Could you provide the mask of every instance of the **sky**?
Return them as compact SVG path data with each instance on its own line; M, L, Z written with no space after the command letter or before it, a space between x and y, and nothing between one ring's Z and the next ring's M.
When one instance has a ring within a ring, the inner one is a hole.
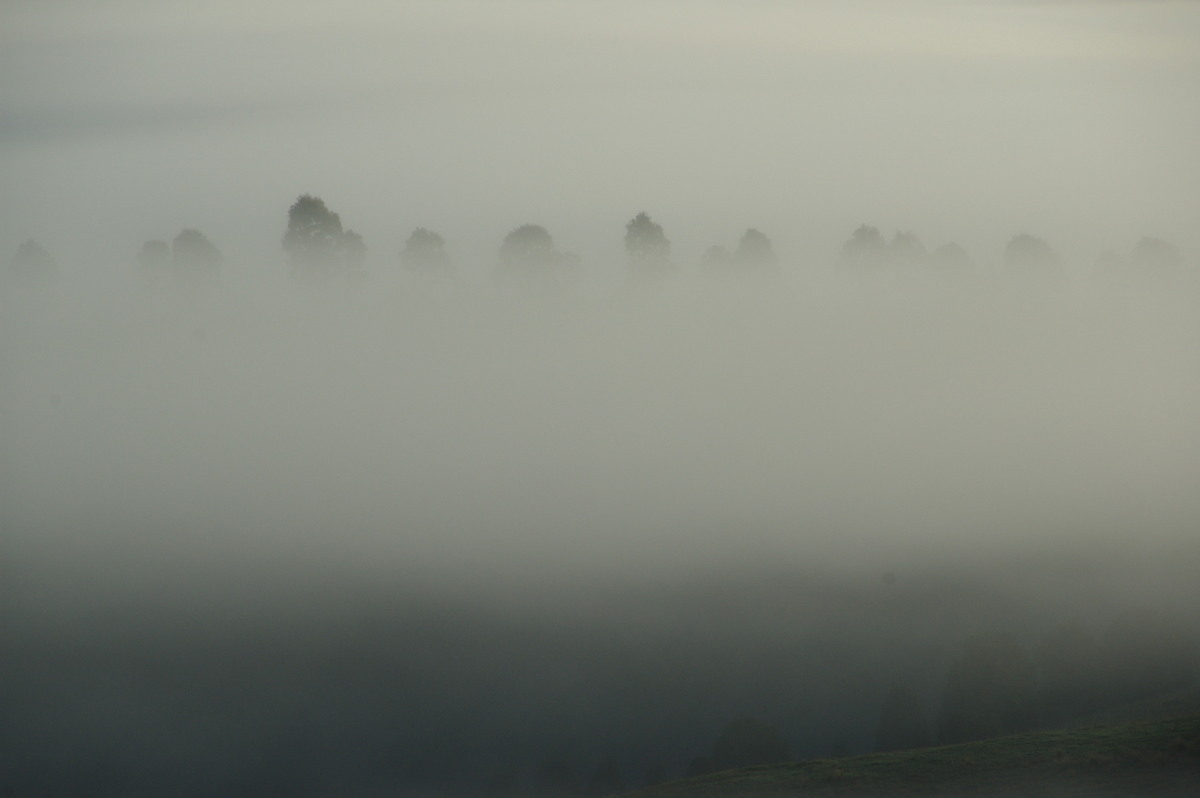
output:
M858 223L914 231L934 246L954 236L982 261L995 259L1008 237L1027 230L1088 263L1106 248L1126 249L1144 234L1163 237L1194 253L1200 172L1197 156L1200 8L1193 2L1003 2L986 0L846 3L605 1L287 2L180 4L7 0L3 8L3 79L0 83L0 172L5 186L0 245L8 249L33 236L71 263L92 252L116 269L146 240L198 226L230 253L256 263L276 259L287 206L301 191L319 194L364 238L384 270L409 232L419 224L439 230L467 261L490 260L503 233L525 222L543 223L569 248L590 257L602 284L620 250L620 224L645 209L667 227L683 260L754 225L766 231L793 260L829 259Z
M881 702L893 684L911 688L933 723L950 667L974 635L1008 633L1031 658L1057 629L1084 629L1101 652L1137 648L1133 667L1198 661L1200 472L1200 231L1200 4L1189 2L730 2L666 0L170 3L141 0L0 0L0 259L32 236L58 260L58 278L37 284L0 270L0 794L475 795L507 766L526 787L546 787L538 767L559 756L585 774L612 755L633 787L650 767L678 777L729 720L746 714L777 725L796 757L871 751ZM281 247L289 205L304 192L320 195L367 243L365 275L345 283L291 280ZM525 222L546 225L559 248L577 253L581 283L554 295L505 293L491 279L503 235ZM977 268L943 273L894 263L875 272L833 268L842 243L862 223L965 246ZM133 266L141 244L187 228L200 228L225 254L219 285L149 284ZM709 245L732 246L749 226L768 233L780 258L776 278L723 280L696 267ZM630 280L623 225L642 209L664 227L678 273L658 283ZM421 283L396 257L417 225L443 234L457 277ZM1100 252L1128 253L1144 235L1175 243L1184 261L1175 272L1095 271ZM1066 259L1062 272L1020 275L1000 264L1005 243L1021 231L1046 238Z

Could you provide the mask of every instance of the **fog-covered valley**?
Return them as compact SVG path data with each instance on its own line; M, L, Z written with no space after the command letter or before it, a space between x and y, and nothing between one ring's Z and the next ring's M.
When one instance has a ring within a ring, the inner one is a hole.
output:
M438 0L168 4L145 0L5 0L0 26L0 796L312 795L593 796L753 762L862 753L1196 708L1200 538L1200 149L1200 3L1144 2L573 0Z
M1054 634L1073 627L1119 651L1122 629L1143 629L1141 689L1114 677L1077 707L1092 710L1186 686L1194 673L1198 554L1197 298L1195 281L1086 276L1062 282L975 271L964 278L789 263L776 278L722 279L688 270L640 289L510 294L488 284L456 289L381 270L351 283L265 282L262 289L137 285L99 301L59 283L10 289L5 316L4 501L5 748L15 794L191 789L232 793L328 794L340 790L593 791L615 761L623 785L682 775L729 720L747 715L778 727L794 757L874 750L883 699L898 684L916 693L935 735L951 667L971 638L1010 635L1032 665ZM1055 721L1054 699L1039 692L1031 725Z

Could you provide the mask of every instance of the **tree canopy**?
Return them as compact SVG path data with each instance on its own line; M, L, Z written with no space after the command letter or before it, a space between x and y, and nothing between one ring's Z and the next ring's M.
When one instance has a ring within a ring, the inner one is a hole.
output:
M185 282L197 284L210 284L218 281L224 258L219 249L200 231L193 229L184 229L173 239L171 247L173 266L178 277ZM148 242L149 247L154 242Z
M896 231L888 248L888 253L893 263L904 266L921 266L928 260L928 253L924 245L916 235L909 231Z
M1011 271L1022 273L1051 273L1059 270L1062 265L1062 260L1052 247L1043 239L1029 234L1022 233L1015 236L1006 244L1003 255L1005 266Z
M1129 261L1131 266L1136 269L1152 275L1171 276L1179 271L1183 262L1182 256L1178 247L1162 239L1151 237L1142 237L1130 252Z
M745 268L757 270L771 270L777 266L778 260L771 241L766 235L756 229L750 228L745 231L739 241L733 257L738 265Z
M51 278L56 275L58 267L56 261L44 247L34 239L28 239L18 246L11 262L11 272L17 279L25 281L39 281Z
M881 265L887 252L887 244L879 230L875 227L864 224L857 227L843 246L839 259L839 265L854 268L865 268L876 267Z
M332 274L351 270L363 264L366 250L362 237L352 230L343 228L339 215L329 210L324 201L312 195L300 195L288 210L288 225L281 242L295 272L308 275Z
M707 272L722 272L727 271L733 262L733 256L725 246L717 244L709 247L702 254L700 260L700 265L701 269Z
M504 239L498 253L498 264L495 272L497 280L503 284L517 286L523 290L535 292L553 292L561 289L571 275L571 268L576 259L569 253L563 253L558 250L549 232L542 225L526 224L511 231Z
M412 232L400 254L401 264L407 269L418 271L443 271L450 268L451 262L445 247L444 239L438 234L423 227L418 227Z
M640 212L627 223L624 239L624 244L631 268L638 273L660 273L670 269L670 243L660 225L656 223L644 212Z
M967 272L974 268L974 264L971 258L964 248L953 242L949 242L938 247L929 255L929 263L936 269L945 272Z

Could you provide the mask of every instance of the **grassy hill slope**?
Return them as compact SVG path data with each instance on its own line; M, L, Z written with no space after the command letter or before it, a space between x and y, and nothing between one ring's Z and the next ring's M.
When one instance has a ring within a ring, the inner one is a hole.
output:
M1200 714L1170 719L1037 732L963 744L890 753L752 767L663 784L633 794L640 798L702 798L706 796L1097 796L1200 796Z

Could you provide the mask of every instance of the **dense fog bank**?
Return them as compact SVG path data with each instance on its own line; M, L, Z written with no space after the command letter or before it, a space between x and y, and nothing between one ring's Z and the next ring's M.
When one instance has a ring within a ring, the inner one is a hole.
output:
M794 757L871 750L883 699L896 683L913 689L932 725L964 643L981 634L1007 634L1028 652L1071 621L1117 652L1126 620L1148 612L1159 639L1196 644L1200 447L1197 291L1194 284L905 279L803 270L749 283L684 277L640 290L529 295L372 279L346 285L280 283L87 295L64 286L8 291L4 316L2 605L4 753L15 794L125 794L197 784L229 794L329 794L340 789L581 790L612 759L629 787L652 773L680 776L731 717L756 716L778 727ZM1176 690L1191 677L1157 676L1146 683ZM1168 646L1147 654L1187 663L1189 655ZM1104 707L1101 687L1071 706ZM1137 696L1113 687L1108 703Z
M1186 707L1198 709L1200 346L1200 4L1190 2L758 1L458 0L161 3L154 0L2 0L0 17L0 798L194 795L596 797L658 780L765 760L888 750Z

